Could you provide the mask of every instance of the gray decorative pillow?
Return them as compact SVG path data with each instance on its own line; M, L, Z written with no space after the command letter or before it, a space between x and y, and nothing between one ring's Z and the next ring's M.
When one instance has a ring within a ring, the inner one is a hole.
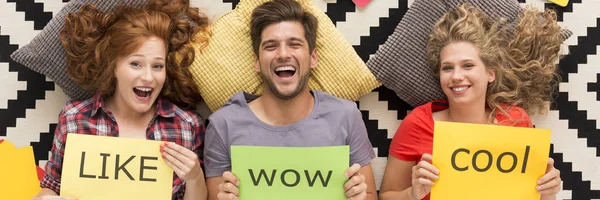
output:
M437 21L448 11L455 8L461 3L467 2L494 18L502 17L507 19L509 23L514 24L522 10L517 0L416 0L411 6L395 29L394 33L388 37L387 41L381 46L373 57L368 60L367 65L377 79L383 83L383 85L392 90L404 101L414 107L424 104L433 100L444 99L446 98L439 85L439 80L434 77L427 60L426 48L428 36ZM568 30L564 30L561 35L565 39L569 37L572 33Z
M15 51L11 56L13 60L35 71L44 75L53 80L56 84L62 88L66 95L74 99L86 99L92 96L94 92L84 90L75 82L69 77L66 71L66 53L59 40L59 33L65 23L65 18L67 14L78 11L87 4L94 4L101 12L113 11L119 5L130 5L141 8L146 5L147 0L72 0L65 5L34 39L28 44Z

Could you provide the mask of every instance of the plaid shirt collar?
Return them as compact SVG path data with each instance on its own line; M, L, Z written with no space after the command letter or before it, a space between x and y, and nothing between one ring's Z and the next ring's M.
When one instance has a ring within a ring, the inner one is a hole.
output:
M161 96L159 96L156 101L156 114L164 118L171 118L175 117L175 105L170 102L169 100ZM105 106L104 99L100 93L98 93L92 98L94 99L92 107L91 115L94 116L100 108L101 110L107 114L112 115L112 112Z

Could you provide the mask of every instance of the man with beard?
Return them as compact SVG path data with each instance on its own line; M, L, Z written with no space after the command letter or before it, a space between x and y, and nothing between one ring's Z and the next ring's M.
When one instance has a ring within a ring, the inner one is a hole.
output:
M316 36L318 21L313 15L303 9L299 3L294 0L273 0L258 6L252 13L250 31L255 58L254 70L262 76L264 93L261 97L241 92L235 95L220 109L211 115L205 138L204 161L210 199L237 199L240 181L230 172L231 168L230 149L232 145L303 147L350 145L350 166L345 174L349 179L343 187L347 199L377 199L373 174L370 162L375 156L360 112L354 102L338 98L323 92L309 90L307 83L312 70L317 67L318 55L316 49Z

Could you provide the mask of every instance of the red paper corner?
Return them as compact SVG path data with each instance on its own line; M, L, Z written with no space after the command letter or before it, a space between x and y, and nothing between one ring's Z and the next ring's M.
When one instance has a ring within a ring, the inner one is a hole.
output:
M352 0L356 5L358 7L362 9L362 8L367 7L365 6L371 2L371 0Z
M45 170L44 170L38 166L36 166L37 174L39 182L40 181L42 180L45 175L46 171L45 173Z

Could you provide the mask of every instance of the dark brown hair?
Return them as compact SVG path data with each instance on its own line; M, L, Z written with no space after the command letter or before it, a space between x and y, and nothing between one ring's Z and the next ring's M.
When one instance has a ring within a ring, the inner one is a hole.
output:
M67 53L67 71L70 77L85 89L92 90L101 94L105 97L113 96L116 85L115 70L117 60L134 52L144 42L151 37L157 37L163 40L167 51L166 60L166 70L167 78L160 94L178 106L184 109L195 109L196 104L201 100L197 86L193 81L189 68L194 59L195 53L191 44L192 40L206 46L208 38L208 18L200 13L198 9L189 7L189 0L151 0L145 8L136 8L129 6L119 6L115 12L101 12L93 5L87 5L78 12L69 14L66 18L65 26L60 33L60 40Z
M434 74L439 75L440 69L440 54L443 48L450 43L463 41L471 43L477 48L479 56L489 70L495 70L496 78L489 86L486 92L486 103L493 111L491 117L497 110L506 113L507 107L500 104L515 105L522 107L530 114L545 114L549 108L547 102L551 101L558 85L559 77L556 72L556 64L559 58L560 46L562 42L560 35L561 29L556 20L556 13L551 10L541 12L532 7L526 7L519 17L518 21L513 27L503 19L492 19L476 8L468 4L462 4L456 9L447 13L437 23L429 36L428 47L429 62L433 69Z
M253 10L251 17L250 32L254 53L258 56L259 52L259 47L262 39L261 36L263 30L269 25L285 21L292 21L301 23L303 25L305 36L309 46L309 52L312 53L316 46L316 42L318 22L314 15L304 10L300 4L295 0L273 0L260 5Z

